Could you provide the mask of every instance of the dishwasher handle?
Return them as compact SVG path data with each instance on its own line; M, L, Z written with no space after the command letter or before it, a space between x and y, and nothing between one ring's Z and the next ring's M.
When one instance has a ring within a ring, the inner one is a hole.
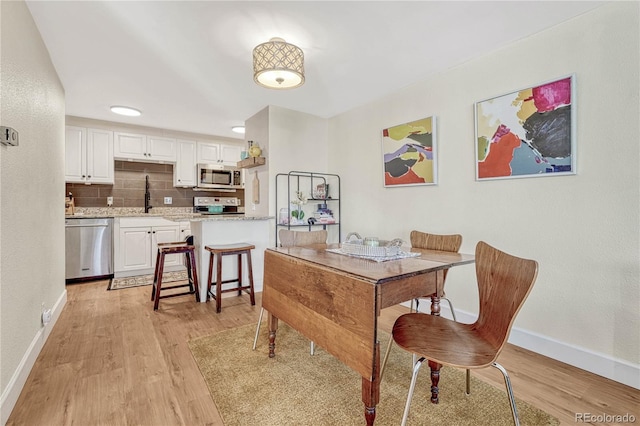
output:
M65 227L68 228L83 227L81 228L94 227L109 227L109 224L99 223L101 224L65 224Z

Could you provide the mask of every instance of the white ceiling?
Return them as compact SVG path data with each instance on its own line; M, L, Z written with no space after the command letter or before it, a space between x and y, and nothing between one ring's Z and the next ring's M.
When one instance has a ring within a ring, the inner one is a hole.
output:
M242 137L229 130L268 105L275 105L327 118L374 100L427 77L572 18L605 3L590 1L408 1L287 1L283 2L261 1L82 1L32 1L27 4L41 33L66 92L66 114L70 115L227 137ZM272 37L280 37L302 48L305 54L306 83L300 88L280 91L262 88L252 81L252 48ZM140 108L144 114L136 119L117 116L108 110L111 105L125 105Z

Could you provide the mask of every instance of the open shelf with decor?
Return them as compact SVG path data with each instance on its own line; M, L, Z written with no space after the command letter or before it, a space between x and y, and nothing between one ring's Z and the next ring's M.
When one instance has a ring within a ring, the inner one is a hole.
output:
M275 236L276 246L280 245L278 231L283 228L297 230L306 230L310 231L315 228L320 228L328 231L328 242L341 242L340 207L340 177L336 174L300 171L291 171L287 173L276 174L276 188L275 192L277 217L275 229Z
M237 162L237 167L242 169L243 168L251 168L263 165L267 162L266 161L265 157L249 157Z

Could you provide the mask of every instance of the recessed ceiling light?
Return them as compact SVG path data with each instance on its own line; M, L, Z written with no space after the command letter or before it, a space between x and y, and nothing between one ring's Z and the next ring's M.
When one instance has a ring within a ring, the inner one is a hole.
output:
M121 115L136 117L141 115L141 111L138 110L134 108L123 106L111 106L110 110L114 113Z
M243 126L234 126L233 128L232 126L232 131L236 133L244 134L245 132L245 127Z

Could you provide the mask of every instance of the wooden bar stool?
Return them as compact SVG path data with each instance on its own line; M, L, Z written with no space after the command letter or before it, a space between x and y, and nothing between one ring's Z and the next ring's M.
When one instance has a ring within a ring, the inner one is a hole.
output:
M216 300L216 312L221 313L221 297L222 293L237 291L240 297L243 290L250 295L251 305L255 305L255 300L252 268L251 255L251 251L256 246L246 243L237 243L233 244L204 246L210 253L209 267L207 284L208 286L207 294ZM232 279L222 280L222 257L228 255L237 255L238 265L237 278ZM243 285L242 272L242 255L246 254L249 281L248 285ZM237 282L237 288L222 289L222 284ZM214 259L217 255L216 272L216 281L212 282ZM213 285L216 287L214 295L211 289Z
M154 310L158 309L160 298L165 298L191 294L195 294L197 303L200 301L199 290L195 258L195 245L188 244L193 240L188 240L184 242L159 243L158 248L151 299L154 303ZM164 261L166 255L175 254L181 254L185 254L188 279L188 283L184 284L178 284L162 288L162 278L164 270ZM189 287L189 291L161 296L161 290L168 290L182 287Z

